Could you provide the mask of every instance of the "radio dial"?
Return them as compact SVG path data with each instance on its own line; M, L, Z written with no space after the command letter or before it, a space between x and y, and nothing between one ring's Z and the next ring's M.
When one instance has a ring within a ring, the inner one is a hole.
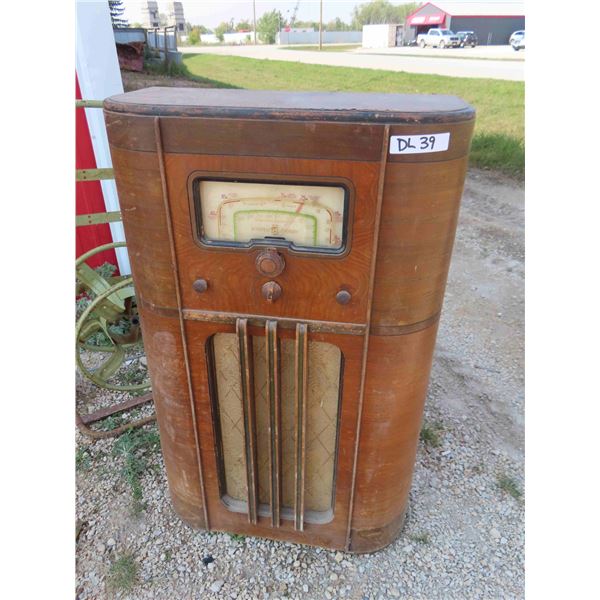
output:
M266 277L275 277L282 273L285 267L285 261L282 255L273 249L266 249L259 253L256 259L256 268L260 274Z

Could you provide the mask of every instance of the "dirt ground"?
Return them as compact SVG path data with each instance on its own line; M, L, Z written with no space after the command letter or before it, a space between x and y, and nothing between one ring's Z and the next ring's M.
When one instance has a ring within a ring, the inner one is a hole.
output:
M140 89L157 86L162 87L214 87L208 84L205 86L201 83L184 78L171 77L159 75L153 75L145 73L140 73L128 71L121 71L124 90L126 92L134 91Z
M450 411L468 415L479 422L491 442L513 459L521 460L524 450L523 392L524 388L524 193L522 184L486 171L471 170L467 178L446 294L431 383L445 391L445 403Z
M385 550L371 555L352 556L289 544L194 531L180 521L171 508L160 452L148 455L148 469L141 475L144 509L132 514L130 490L122 475L122 458L114 453L114 440L91 442L78 434L78 456L85 456L85 466L77 472L77 517L83 526L77 544L77 598L304 598L346 598L384 600L395 597L431 599L523 598L523 561L524 533L523 470L524 448L524 190L520 182L480 170L471 170L467 178L425 411L424 428L435 435L420 442L407 522L399 539ZM129 592L110 584L115 562L126 553L135 564L135 582ZM78 385L78 403L84 411L111 399L81 380ZM207 556L215 560L204 565Z

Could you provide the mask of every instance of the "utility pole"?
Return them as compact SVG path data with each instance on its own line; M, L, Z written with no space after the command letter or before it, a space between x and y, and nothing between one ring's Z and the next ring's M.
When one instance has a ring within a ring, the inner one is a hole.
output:
M254 39L254 45L258 44L257 43L256 23L256 0L253 0L253 19Z
M322 25L323 17L322 19L323 0L320 0L320 13L319 34L319 49L321 52L322 48Z

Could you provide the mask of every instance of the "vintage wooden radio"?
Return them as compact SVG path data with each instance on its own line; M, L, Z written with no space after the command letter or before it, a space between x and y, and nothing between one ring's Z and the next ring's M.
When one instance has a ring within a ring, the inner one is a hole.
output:
M374 551L395 540L405 515L436 334L456 226L474 120L474 109L456 97L383 94L310 93L159 88L149 88L106 99L105 115L140 315L170 492L176 512L192 526L360 552Z

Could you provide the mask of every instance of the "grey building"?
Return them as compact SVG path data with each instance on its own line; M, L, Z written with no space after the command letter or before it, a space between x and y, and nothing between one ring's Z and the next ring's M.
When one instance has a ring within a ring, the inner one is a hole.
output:
M182 2L170 2L168 6L168 17L169 25L175 25L178 33L182 34L186 31L184 12Z
M425 33L430 29L436 27L450 29L455 32L462 31L474 31L481 45L497 45L508 44L510 35L515 31L525 29L525 17L523 2L426 2L407 17L405 31L405 43L415 40L418 34Z
M142 23L143 27L151 29L151 28L155 28L160 26L159 15L158 2L154 0L149 0L142 4Z

